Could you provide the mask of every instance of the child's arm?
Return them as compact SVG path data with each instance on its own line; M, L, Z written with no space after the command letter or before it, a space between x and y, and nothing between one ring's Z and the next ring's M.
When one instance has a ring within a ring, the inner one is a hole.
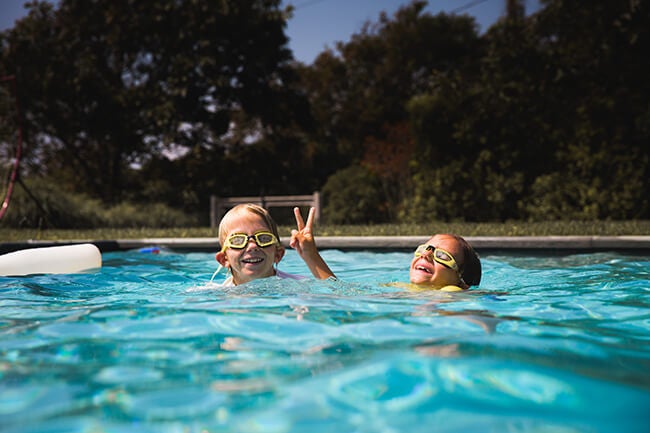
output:
M330 278L335 276L318 252L312 233L312 228L315 209L312 207L309 212L308 218L305 224L298 207L294 207L294 212L297 225L297 230L292 230L291 235L290 246L295 249L308 266L315 278L320 279Z

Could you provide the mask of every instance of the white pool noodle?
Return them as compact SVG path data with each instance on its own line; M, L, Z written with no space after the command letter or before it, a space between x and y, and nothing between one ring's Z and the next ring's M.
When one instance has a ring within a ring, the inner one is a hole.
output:
M56 246L27 249L0 255L0 276L17 276L35 274L52 274L75 273L91 269L101 268L102 263L101 252L94 244L79 244L75 245Z

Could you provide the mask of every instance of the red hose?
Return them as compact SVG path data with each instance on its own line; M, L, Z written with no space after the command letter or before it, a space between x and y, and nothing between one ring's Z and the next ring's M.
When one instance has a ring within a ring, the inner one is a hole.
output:
M16 118L18 126L17 131L18 134L17 139L17 143L14 162L5 198L0 209L0 220L4 216L8 208L11 197L17 176L22 150L22 130L20 126L20 120L18 100L16 96L15 100L16 112ZM14 96L16 93L16 84L14 76L7 76L5 77L0 77L0 81L13 81Z

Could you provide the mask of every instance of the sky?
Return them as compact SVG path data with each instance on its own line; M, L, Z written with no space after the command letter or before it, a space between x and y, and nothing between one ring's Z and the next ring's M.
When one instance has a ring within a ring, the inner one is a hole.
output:
M402 6L410 3L410 0L282 0L283 5L292 4L295 8L293 16L288 22L286 33L289 38L289 45L296 59L306 64L311 64L318 54L327 48L335 48L335 42L347 42L353 34L358 33L366 21L377 22L381 12L385 11L390 17ZM441 12L472 15L477 21L480 32L484 32L504 13L506 0L429 0L426 11L434 15ZM13 27L15 20L26 16L26 10L22 7L27 0L0 0L0 31ZM527 15L536 11L540 8L539 0L525 0Z

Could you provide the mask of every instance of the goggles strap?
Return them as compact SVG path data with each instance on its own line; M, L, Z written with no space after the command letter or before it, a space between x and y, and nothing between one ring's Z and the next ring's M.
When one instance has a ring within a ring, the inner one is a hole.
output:
M219 272L220 272L223 267L221 264L220 264L216 271L213 274L210 280L211 285L212 284L214 279Z

